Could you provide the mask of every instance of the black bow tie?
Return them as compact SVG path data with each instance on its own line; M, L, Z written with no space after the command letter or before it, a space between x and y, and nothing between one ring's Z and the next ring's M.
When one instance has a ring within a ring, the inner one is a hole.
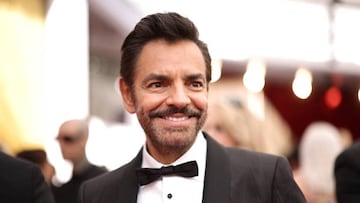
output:
M198 175L198 167L196 161L192 161L174 166L165 166L158 169L152 168L141 168L136 170L136 173L138 180L139 185L145 185L157 180L162 176L179 175L177 176L188 177L193 177Z

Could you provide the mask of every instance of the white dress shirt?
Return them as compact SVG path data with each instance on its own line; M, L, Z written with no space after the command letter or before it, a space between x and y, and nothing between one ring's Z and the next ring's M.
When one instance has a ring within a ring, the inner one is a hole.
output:
M206 155L207 146L206 141L204 137L200 131L193 145L186 153L173 163L168 165L177 165L186 162L195 160L197 162L199 171L198 172L199 175L195 177L187 178L176 176L163 177L158 180L144 186L140 186L138 194L137 203L183 203L187 202L196 203L201 203L202 199L205 173ZM154 159L148 152L145 145L143 149L143 153L142 168L158 168L165 166Z

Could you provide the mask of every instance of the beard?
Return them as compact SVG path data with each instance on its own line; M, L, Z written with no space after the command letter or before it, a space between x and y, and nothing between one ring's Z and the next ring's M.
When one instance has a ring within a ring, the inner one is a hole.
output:
M137 116L140 124L144 130L147 138L160 154L175 154L180 155L185 153L192 145L194 143L198 133L202 127L206 119L207 115L206 111L194 110L190 109L186 107L180 109L176 107L172 107L164 110L155 110L147 114L141 109L137 112ZM179 113L186 115L191 119L196 118L196 123L188 126L175 127L171 126L161 126L157 125L156 120L159 119L164 119L165 116L169 115Z

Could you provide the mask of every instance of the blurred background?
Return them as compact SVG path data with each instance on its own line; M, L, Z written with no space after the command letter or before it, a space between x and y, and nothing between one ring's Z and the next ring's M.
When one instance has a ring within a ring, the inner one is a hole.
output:
M154 12L175 11L192 19L200 31L200 38L208 44L214 62L212 87L210 91L210 97L222 97L237 101L247 108L259 119L268 122L274 133L286 133L291 136L292 144L289 156L296 147L308 125L315 121L322 120L330 123L356 140L360 135L360 62L360 0L224 0L220 1L192 0L52 0L0 0L0 143L3 150L11 154L26 148L44 148L59 174L65 177L69 167L61 157L58 145L55 139L60 124L66 119L81 118L88 118L90 122L90 137L87 150L90 161L96 164L105 166L111 170L130 160L138 151L145 139L135 117L126 113L123 108L121 98L116 85L119 74L120 48L125 37L139 20L146 15Z

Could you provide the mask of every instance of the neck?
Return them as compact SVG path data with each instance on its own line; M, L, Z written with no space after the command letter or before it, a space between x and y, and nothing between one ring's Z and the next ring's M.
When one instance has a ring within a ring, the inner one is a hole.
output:
M166 165L174 162L187 152L190 148L192 146L188 146L185 148L179 148L177 149L173 147L158 147L156 148L152 147L149 145L148 147L147 145L147 150L150 155L159 162Z
M90 163L86 157L84 157L84 158L74 163L73 168L73 173L76 174L80 173L86 169L90 164Z

